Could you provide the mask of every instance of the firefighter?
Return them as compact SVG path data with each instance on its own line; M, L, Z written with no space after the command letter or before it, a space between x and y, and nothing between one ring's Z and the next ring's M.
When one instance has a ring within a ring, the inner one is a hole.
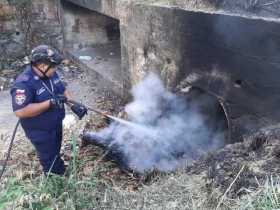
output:
M62 140L62 122L65 116L65 110L64 105L71 96L60 79L56 71L57 66L62 62L62 56L54 49L46 45L41 45L34 48L31 53L31 63L25 67L25 69L17 78L11 89L12 103L13 110L16 116L19 117L21 125L27 137L34 146L41 165L45 174L49 172L54 173L59 175L63 175L65 171L64 161L61 159L60 152ZM81 119L87 113L87 109L81 105L73 105L71 108L74 113Z

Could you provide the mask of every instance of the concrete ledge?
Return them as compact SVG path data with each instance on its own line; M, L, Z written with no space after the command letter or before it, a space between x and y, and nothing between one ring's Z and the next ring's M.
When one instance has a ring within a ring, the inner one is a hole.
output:
M114 0L66 0L75 4L88 9L101 13L114 18L119 19L118 13L117 2Z
M101 90L104 90L112 92L116 95L123 97L123 89L120 72L119 72L121 67L120 60L121 59L114 56L112 56L108 55L113 58L108 58L108 56L106 58L102 57L102 61L101 61L99 56L94 49L87 49L82 52L76 51L65 51L66 55L70 57L79 67L85 70L87 75L95 82L97 87ZM90 61L87 61L79 59L79 55L83 55L83 52L87 54L87 55L91 55L94 59ZM105 62L99 66L98 62ZM97 58L95 57L94 56L97 56ZM95 53L92 52L94 51Z
M242 135L254 132L260 128L279 122L280 117L279 104L280 99L279 94L280 87L279 83L280 73L280 40L278 34L280 34L280 20L249 18L231 15L189 11L175 8L141 5L137 5L132 9L133 16L127 23L126 30L122 44L126 52L127 67L125 67L130 77L132 84L137 83L146 72L157 71L170 89L176 88L179 84L183 87L190 86L198 87L214 95L223 103L230 121L233 138L242 138Z

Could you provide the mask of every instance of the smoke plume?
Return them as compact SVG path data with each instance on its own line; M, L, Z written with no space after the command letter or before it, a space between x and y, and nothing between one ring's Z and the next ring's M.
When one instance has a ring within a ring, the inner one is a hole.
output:
M117 149L123 156L125 163L129 168L139 172L143 172L156 169L162 171L170 171L185 165L186 161L190 161L209 151L216 149L223 144L223 133L213 133L206 125L207 118L200 112L196 105L187 102L186 97L180 97L166 90L160 79L154 74L149 74L146 78L132 89L133 101L124 108L128 115L130 123L113 123L108 127L93 135L102 137L98 141L109 149L113 150Z

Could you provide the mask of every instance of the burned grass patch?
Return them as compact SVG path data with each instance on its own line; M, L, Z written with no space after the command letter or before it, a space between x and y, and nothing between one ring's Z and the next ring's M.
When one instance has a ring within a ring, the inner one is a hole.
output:
M228 145L224 148L211 154L210 154L198 161L188 168L187 173L194 174L201 174L205 173L205 179L211 189L218 189L222 192L225 192L243 166L244 169L232 187L227 197L235 198L257 189L263 184L264 184L268 176L276 176L280 173L279 165L280 161L279 156L280 141L279 128L275 127L272 128L267 128L251 136L245 137L243 142Z

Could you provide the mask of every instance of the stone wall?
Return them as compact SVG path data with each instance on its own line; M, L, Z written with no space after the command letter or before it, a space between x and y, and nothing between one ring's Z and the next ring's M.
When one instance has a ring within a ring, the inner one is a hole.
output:
M1 53L0 62L0 70L6 68L8 68L8 64L12 61L11 56L12 54L16 57L23 55L21 53L24 49L22 44L23 38L22 34L20 34L20 30L17 21L15 17L16 12L16 8L14 7L9 5L7 1L0 0L0 32L1 30L0 37L0 55Z
M1 0L0 3L0 28L1 32L0 39L0 52L1 56L0 63L0 70L12 68L15 67L10 65L16 60L21 58L30 53L30 49L36 45L44 43L49 44L58 48L62 49L62 36L59 15L59 1L53 0L44 1L36 0L33 1L29 0L9 0L11 1Z

